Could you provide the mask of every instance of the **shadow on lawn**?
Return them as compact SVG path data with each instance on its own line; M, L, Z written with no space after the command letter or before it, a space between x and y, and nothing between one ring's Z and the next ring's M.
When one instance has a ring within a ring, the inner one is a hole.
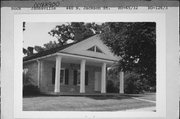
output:
M123 99L129 99L133 97L135 97L139 98L148 96L153 95L155 95L155 93L151 94L116 94L112 95L114 94L110 95L101 95L95 96L97 95L91 96L86 96L86 97L98 100L114 99L120 100Z
M111 94L111 96L107 96L106 94L106 96L102 95L100 96L83 96L85 97L97 100L107 100L111 99L120 100L124 99L128 99L132 98L129 96L125 96L121 95L117 96L117 95L112 96Z
M61 95L53 95L41 94L37 94L35 95L24 95L23 98L27 98L40 97L59 97Z
M69 97L67 96L72 97L84 97L97 100L103 100L114 99L118 100L125 99L129 99L133 97L142 97L146 96L146 94L106 94L108 95L102 94L104 95L98 94L93 94L95 95L91 94L91 95L86 94L88 95L74 94L48 94L40 93L37 95L38 94L34 95L29 95L23 96L23 98L27 98L40 97ZM148 97L150 95L148 94L147 94ZM154 95L153 93L152 95Z
M122 94L118 95L56 95L44 94L41 94L37 95L33 95L23 96L23 98L27 98L42 97L83 97L92 99L97 100L104 100L115 99L115 100L130 99L131 97L132 96L120 95Z

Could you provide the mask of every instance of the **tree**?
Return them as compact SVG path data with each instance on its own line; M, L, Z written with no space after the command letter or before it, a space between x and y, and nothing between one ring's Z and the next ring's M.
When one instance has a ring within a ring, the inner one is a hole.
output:
M34 46L34 50L37 52L41 52L44 51L44 48L40 46Z
M28 51L26 50L28 49L23 48L23 54L26 55Z
M118 22L114 23L107 23L103 24L103 27L102 31L101 38L105 44L111 48L112 52L123 59L119 60L118 66L119 70L128 71L134 71L138 73L143 77L144 77L148 80L150 85L153 86L156 84L156 24L153 22L138 22L132 23Z
M58 25L53 29L49 32L50 35L57 38L60 45L65 45L69 39L73 39L73 37L74 37L72 33L72 29L70 25L66 25L65 24L61 25ZM48 44L45 45L48 46Z
M50 42L46 43L42 46L35 46L34 48L36 52L42 52L42 51L54 48L59 46L61 45L55 42L57 41L48 41Z
M86 38L96 34L100 32L100 25L95 24L97 23L92 23L76 22L72 22L67 24L58 25L48 33L51 35L52 35L52 36L57 38L59 43L62 45L66 44L69 39L76 41L82 40Z
M51 41L47 43L42 46L35 46L34 49L38 52L39 52L53 48L61 46L68 44L69 39L70 40L74 42L80 41L87 38L99 33L100 33L100 31L101 25L99 25L95 23L91 23L77 22L73 22L69 23L55 26L56 27L49 32L47 33L56 38L57 38L58 42L52 41Z
M92 36L96 34L99 34L101 31L101 25L99 25L95 23L91 23L77 22L72 22L71 24L72 28L72 32L74 37L73 40L78 41L78 40L82 40Z

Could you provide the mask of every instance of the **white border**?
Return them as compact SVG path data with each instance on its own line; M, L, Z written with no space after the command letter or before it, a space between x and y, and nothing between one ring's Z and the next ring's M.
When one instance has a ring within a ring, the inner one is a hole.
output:
M150 13L140 14L136 13L130 14L120 13L122 14L23 14L14 16L14 51L15 55L14 66L14 117L17 118L109 118L132 117L159 117L166 117L166 74L166 45L165 28L166 30L165 21L165 13L156 13L154 14ZM71 111L22 111L22 103L23 105L22 96L22 56L23 38L22 23L23 21L28 22L156 22L157 36L156 42L157 46L157 95L156 112L130 112L126 111L108 112L94 112L82 111L84 112L79 111L75 112Z

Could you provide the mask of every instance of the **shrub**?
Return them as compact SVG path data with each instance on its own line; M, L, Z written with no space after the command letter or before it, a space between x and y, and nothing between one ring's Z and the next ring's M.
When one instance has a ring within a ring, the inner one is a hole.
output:
M111 80L107 80L107 88L106 86L107 90L107 93L118 93L119 91L118 86L114 84L115 83Z
M40 95L40 92L38 86L31 85L27 85L23 87L23 96L31 96Z
M144 86L142 81L139 75L135 73L131 73L127 75L126 74L125 81L125 87L124 92L130 94L136 94L144 92Z
M149 92L156 92L156 86L152 86L154 87L149 87Z
M23 73L23 96L28 96L39 95L40 93L40 91L38 87L35 83L35 82L31 77L29 73Z

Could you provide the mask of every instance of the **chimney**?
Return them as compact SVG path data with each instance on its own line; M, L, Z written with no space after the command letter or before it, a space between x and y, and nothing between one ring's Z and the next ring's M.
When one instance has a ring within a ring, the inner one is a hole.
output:
M33 54L33 49L35 48L31 47L26 48L28 49L27 56L28 54L28 56Z

